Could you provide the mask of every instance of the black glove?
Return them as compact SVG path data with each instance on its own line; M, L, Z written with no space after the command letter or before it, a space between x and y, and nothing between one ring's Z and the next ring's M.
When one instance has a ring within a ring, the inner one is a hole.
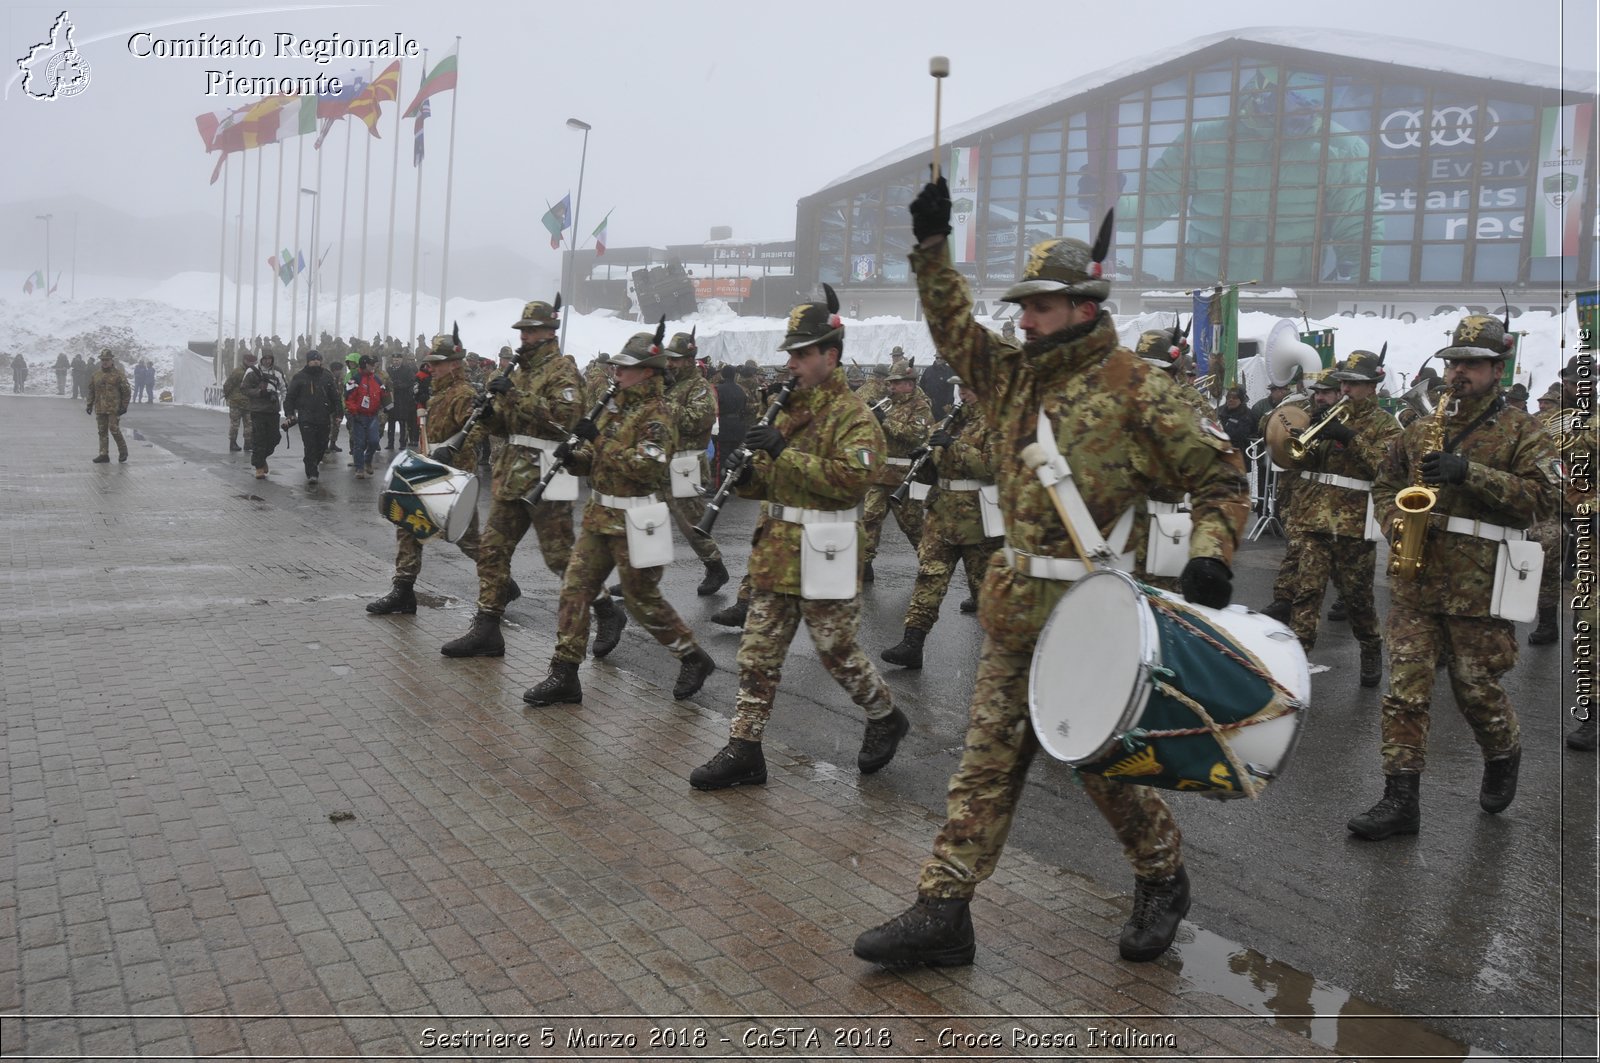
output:
M1180 577L1180 586L1185 599L1194 604L1217 609L1225 608L1230 602L1232 595L1232 575L1228 567L1218 559L1209 557L1194 557L1188 561Z
M914 449L906 456L909 461L915 462L929 453L929 446L923 446Z
M909 206L914 237L919 244L932 236L948 235L951 231L951 213L952 207L948 184L942 173L937 181L926 184Z
M751 480L754 470L753 463L746 462L742 467L735 480L733 486L737 487L745 485Z
M955 441L954 437L947 431L940 430L932 433L929 438L928 443L928 448L947 448L953 445Z
M128 406L124 405L119 408L118 415L119 417L127 415Z
M429 446L428 457L444 464L453 465L453 460L455 456L455 447L441 443Z
M886 420L886 407L882 406L875 406L872 411L877 421L880 425L884 424Z
M490 395L500 395L509 393L512 389L512 384L510 378L502 374L496 376L490 380L487 386L487 390Z
M1470 462L1464 456L1440 451L1432 451L1424 456L1421 463L1421 471L1424 482L1431 485L1452 484L1460 484L1465 482L1468 476Z
M748 431L744 440L744 446L752 451L765 451L774 459L778 458L787 445L787 441L776 427L771 426L757 425Z
M1323 428L1320 434L1340 444L1348 444L1355 438L1356 432L1348 424L1341 422L1334 422Z
M585 441L592 441L598 438L599 430L594 422L585 417L580 419L573 427L572 434Z
M563 441L552 453L552 457L556 462L564 467L570 468L572 464L573 454L572 450L567 441Z
M93 409L91 404L85 408L86 415L93 415Z

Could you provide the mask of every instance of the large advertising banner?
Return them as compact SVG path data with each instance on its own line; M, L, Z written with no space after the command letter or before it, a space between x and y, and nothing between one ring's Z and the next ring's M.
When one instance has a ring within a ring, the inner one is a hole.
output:
M954 148L950 151L949 165L945 175L950 187L952 211L950 244L956 263L973 263L977 261L978 239L978 175L981 150L975 146Z
M1577 255L1584 197L1585 164L1589 133L1593 120L1593 104L1543 108L1538 159L1537 185L1531 253L1533 257L1555 257Z

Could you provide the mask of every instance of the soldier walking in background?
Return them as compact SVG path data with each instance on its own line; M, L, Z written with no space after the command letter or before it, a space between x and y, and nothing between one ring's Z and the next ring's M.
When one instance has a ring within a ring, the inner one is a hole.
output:
M1214 421L1202 424L1168 379L1119 346L1113 319L1101 306L1111 290L1100 269L1111 235L1109 214L1094 249L1075 239L1050 239L1032 247L1023 277L1001 297L1021 305L1021 350L977 324L967 283L951 261L949 188L943 178L925 187L911 205L915 246L910 257L933 343L977 396L991 422L999 496L1006 521L1005 563L991 564L980 595L980 618L985 630L961 763L950 781L946 821L921 872L916 902L907 911L856 939L857 957L888 966L968 964L976 953L969 901L997 864L1039 743L1028 718L1029 667L1040 629L1073 580L1085 572L1047 490L1019 453L1044 428L1070 463L1073 482L1102 536L1157 488L1191 495L1193 530L1181 584L1187 600L1217 609L1227 605L1232 593L1231 561L1249 512L1243 459ZM1148 962L1167 950L1189 905L1189 882L1180 851L1181 835L1165 802L1156 790L1085 772L1080 782L1114 831L1135 873L1134 909L1118 943L1123 959Z
M675 333L666 350L671 370L665 400L673 416L677 449L673 456L673 488L669 504L677 528L705 567L705 574L696 591L700 597L715 594L730 578L713 537L695 532L694 526L702 511L700 488L706 476L706 452L718 414L716 396L695 363L698 348L692 333Z
M249 401L241 386L246 372L255 366L257 359L255 354L247 352L242 357L239 365L230 372L223 385L223 395L229 410L229 452L239 452L243 449L238 441L240 429L242 424L245 441L250 442L253 438Z
M12 367L15 393L23 393L25 389L25 383L29 374L29 369L24 355L19 351L12 360Z
M892 511L898 526L916 550L920 542L923 520L923 501L909 496L898 502L891 502L890 497L911 464L911 453L926 445L933 421L932 411L927 396L917 389L914 372L908 360L899 359L889 368L887 377L886 406L881 398L872 410L885 435L887 455L864 501L863 524L865 539L863 582L874 582L873 566L886 517Z
M54 368L57 381L57 396L64 395L67 375L71 370L72 364L64 353L59 353Z
M126 375L116 363L110 348L101 350L99 369L90 377L86 412L96 416L99 451L93 463L109 463L109 437L117 443L120 462L127 462L129 449L119 425L120 416L126 413L131 397L131 389Z
M979 491L993 484L993 444L989 423L976 394L957 377L951 377L962 398L958 424L929 435L930 460L923 469L932 484L926 506L926 518L918 551L918 572L904 622L903 642L881 653L881 660L906 668L921 669L923 662L923 645L937 618L957 564L964 565L969 588L976 590L995 551L1003 545L1003 538L985 528Z
M1402 514L1395 504L1397 492L1419 482L1437 492L1432 510L1405 519L1427 521L1419 572L1391 579L1391 605L1386 624L1391 680L1382 704L1382 763L1386 790L1376 805L1347 822L1350 832L1369 840L1419 832L1419 783L1424 766L1436 662L1444 654L1455 702L1472 729L1485 763L1478 801L1485 812L1502 812L1515 797L1520 761L1520 730L1516 713L1499 681L1517 662L1518 646L1512 622L1494 616L1492 597L1498 563L1507 563L1505 544L1524 541L1528 527L1554 508L1564 479L1553 441L1528 414L1506 408L1497 386L1512 344L1503 324L1490 316L1468 315L1455 327L1451 344L1436 355L1445 362L1449 404L1410 424L1389 450L1373 488L1374 507L1386 529Z
M78 354L73 357L71 364L72 398L76 400L84 397L87 391L88 378L91 372L91 368L82 355Z
M690 774L690 785L704 791L767 782L762 743L787 652L803 618L825 669L865 711L867 720L857 770L869 775L888 764L909 727L909 720L893 705L889 688L858 645L860 574L849 547L862 545L857 507L883 457L883 433L849 385L840 363L845 338L835 293L827 287L828 303L804 303L792 309L783 346L798 385L774 424L751 428L743 444L755 454L739 494L764 500L749 559L750 603L737 658L740 674L735 714L726 747Z
M600 424L582 418L573 432L586 441L570 453L557 456L570 468L591 478L591 493L584 510L581 531L564 574L558 610L558 639L547 680L524 692L524 701L533 706L582 702L582 689L577 673L588 641L591 605L603 591L606 577L615 569L620 577L623 599L629 613L681 662L673 693L680 700L696 693L716 667L676 612L659 593L663 564L636 565L634 534L628 528L633 515L665 501L669 488L669 460L676 447L672 410L665 401L662 374L669 364L658 333L636 333L611 361L619 388ZM662 511L660 526L648 531L654 536L671 537Z

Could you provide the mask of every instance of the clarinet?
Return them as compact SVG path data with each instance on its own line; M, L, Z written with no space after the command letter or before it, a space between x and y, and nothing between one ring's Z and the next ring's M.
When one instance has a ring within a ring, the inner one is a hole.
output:
M546 489L558 474L566 468L565 463L572 453L584 440L574 432L554 452L548 468L537 483L520 500L530 506L539 502ZM608 404L616 394L620 385L613 379L605 391L583 419L593 424L597 422Z
M932 457L932 448L924 448L923 453L914 460L901 483L890 495L890 501L897 503L904 502L911 490L913 484L920 472ZM965 406L959 402L954 404L949 414L935 427L930 435L942 432L954 432Z
M723 478L716 492L708 499L702 517L692 529L698 534L709 537L722 507L753 460L754 454L742 443L728 458ZM771 426L799 383L792 374L782 385L764 414L754 427L766 427Z

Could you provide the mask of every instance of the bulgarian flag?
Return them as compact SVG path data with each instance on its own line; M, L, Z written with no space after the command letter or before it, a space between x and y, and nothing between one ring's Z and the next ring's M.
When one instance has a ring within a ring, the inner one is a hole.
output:
M606 249L606 234L610 211L606 215L592 233L596 251L596 257L602 256Z
M415 98L403 113L403 117L413 117L425 100L437 94L455 89L457 84L457 54L453 49L424 79Z

